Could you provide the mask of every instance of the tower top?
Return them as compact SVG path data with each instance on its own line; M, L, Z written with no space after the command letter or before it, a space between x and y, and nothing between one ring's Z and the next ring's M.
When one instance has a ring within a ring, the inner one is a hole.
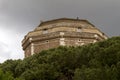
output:
M40 25L38 27L46 25L49 25L53 23L66 22L84 22L89 24L93 26L94 27L96 27L87 20L83 19L79 19L79 17L75 18L77 19L69 18L62 18L56 19L45 21L41 21Z

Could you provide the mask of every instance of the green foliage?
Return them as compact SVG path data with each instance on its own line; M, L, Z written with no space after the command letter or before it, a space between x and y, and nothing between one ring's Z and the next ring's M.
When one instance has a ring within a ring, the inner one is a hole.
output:
M2 69L1 71L0 69L0 80L13 80L12 74L8 73L9 72L3 73Z
M103 74L102 70L99 68L87 68L83 69L76 69L75 72L74 80L105 80Z
M69 47L61 47L61 46L57 48L43 51L30 57L26 58L23 60L9 60L2 64L0 64L1 71L0 74L1 76L1 73L11 77L15 80L119 80L120 78L120 37L114 37L107 40L93 44L85 45L87 46ZM8 79L11 80L13 79ZM2 80L1 78L0 80Z
M0 64L0 68L2 68L3 72L7 72L5 71L10 72L12 73L15 78L16 76L15 69L17 66L21 61L22 60L9 60L5 61L1 66Z

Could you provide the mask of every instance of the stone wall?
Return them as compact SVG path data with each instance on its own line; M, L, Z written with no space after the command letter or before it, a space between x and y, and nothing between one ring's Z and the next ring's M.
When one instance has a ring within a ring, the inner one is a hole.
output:
M34 42L34 48L35 52L33 53L39 53L40 51L49 49L54 48L59 46L59 38L57 38L55 39L44 40L42 41Z
M102 37L100 35L93 33L87 33L73 32L75 33L71 32L53 32L55 33L51 33L38 36L31 37L31 40L28 39L29 42L28 45L29 43L28 47L26 47L24 48L26 56L29 56L35 53L39 53L40 51L49 49L58 47L59 46L79 46L87 44L92 43L99 41L102 41Z

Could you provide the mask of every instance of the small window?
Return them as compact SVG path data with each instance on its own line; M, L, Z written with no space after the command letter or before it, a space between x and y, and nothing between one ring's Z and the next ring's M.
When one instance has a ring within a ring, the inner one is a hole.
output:
M78 27L78 29L81 29L81 27Z
M48 29L43 29L43 34L44 34L48 33Z
M105 35L103 32L102 35Z
M79 27L77 28L77 32L81 32L81 29L83 28Z
M45 31L48 29L43 29Z
M80 40L79 38L78 42L82 42L81 38Z
M80 40L79 38L77 42L81 43L85 41L81 39Z
M46 42L48 43L50 41L47 40Z

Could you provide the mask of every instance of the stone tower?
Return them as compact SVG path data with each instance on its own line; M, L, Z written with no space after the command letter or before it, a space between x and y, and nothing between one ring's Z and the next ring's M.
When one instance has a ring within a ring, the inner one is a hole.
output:
M24 38L22 42L23 49L25 54L25 58L26 57L30 56L36 53L38 53L43 50L46 50L51 48L55 48L59 46L81 46L86 44L93 43L107 39L108 37L98 29L92 24L86 20L74 19L65 18L62 18L58 19L42 22L41 23L35 30L28 33Z

